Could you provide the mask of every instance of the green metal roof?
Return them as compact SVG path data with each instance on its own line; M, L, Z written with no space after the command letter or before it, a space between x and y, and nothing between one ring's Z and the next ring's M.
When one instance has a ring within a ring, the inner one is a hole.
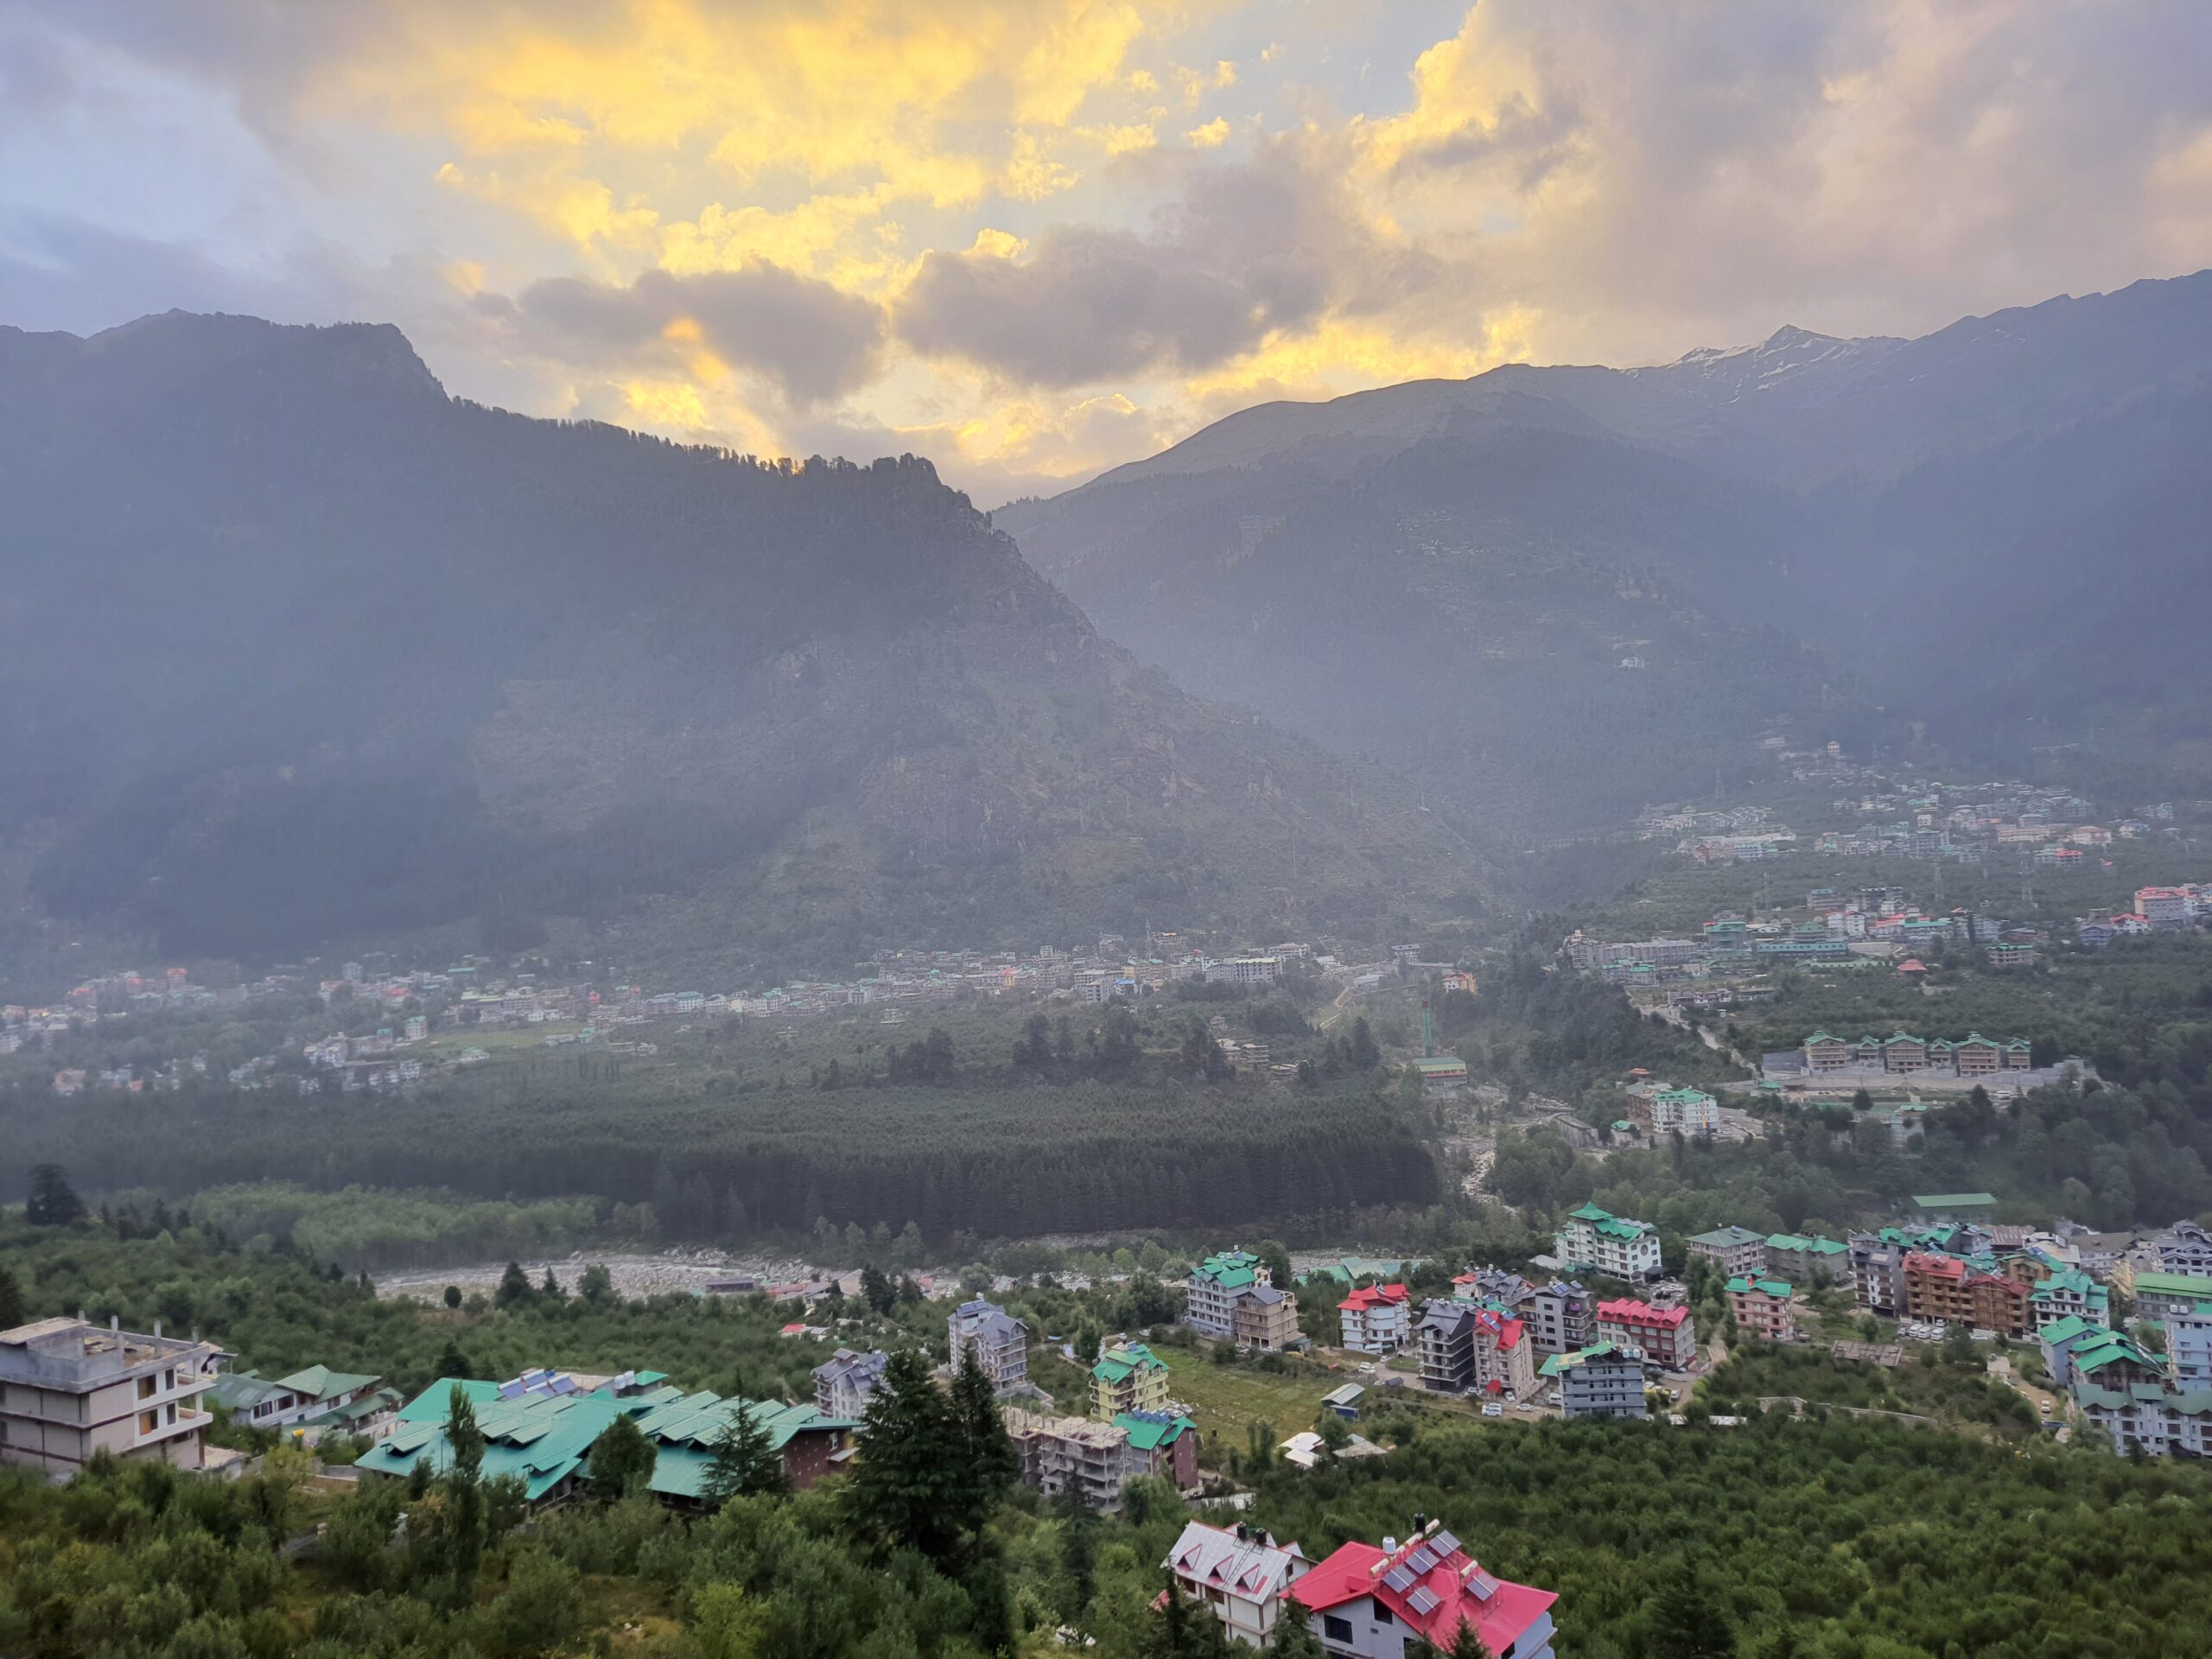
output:
M1133 1414L1125 1412L1116 1414L1114 1424L1126 1432L1130 1445L1141 1451L1150 1452L1165 1444L1172 1443L1186 1431L1195 1432L1196 1425L1189 1417L1179 1416L1163 1422L1156 1414Z
M1750 1280L1738 1275L1727 1282L1726 1289L1732 1294L1746 1294L1755 1290L1771 1298L1786 1300L1792 1295L1792 1287L1785 1281L1771 1279Z
M235 1414L247 1411L280 1391L278 1385L259 1376L254 1371L224 1373L208 1392L207 1398Z
M2139 1296L2148 1294L2212 1300L2212 1278L2194 1275L2139 1270L2133 1275L2134 1293Z
M1092 1376L1116 1384L1127 1380L1141 1369L1165 1372L1168 1368L1143 1343L1118 1346L1103 1354L1091 1370Z
M2069 1314L2045 1326L2038 1334L2038 1339L2044 1344L2056 1344L2063 1343L2093 1332L2101 1334L2104 1328L2094 1325L2079 1315Z
M1760 1241L1760 1236L1739 1226L1732 1225L1692 1236L1688 1243L1715 1248L1730 1248Z
M1986 1192L1913 1196L1912 1202L1922 1211L1996 1206L1997 1198Z
M289 1389L311 1400L319 1400L372 1387L381 1380L378 1376L340 1373L318 1363L278 1381L277 1386Z

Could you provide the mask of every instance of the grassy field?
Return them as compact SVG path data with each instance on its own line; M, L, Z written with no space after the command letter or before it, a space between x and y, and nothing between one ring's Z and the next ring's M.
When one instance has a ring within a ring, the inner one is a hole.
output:
M1191 1405L1192 1417L1211 1442L1217 1435L1224 1444L1243 1445L1250 1422L1262 1421L1272 1425L1277 1440L1313 1427L1324 1395L1353 1377L1292 1359L1285 1371L1263 1370L1245 1364L1216 1365L1205 1351L1165 1347L1156 1351L1170 1368L1172 1395Z

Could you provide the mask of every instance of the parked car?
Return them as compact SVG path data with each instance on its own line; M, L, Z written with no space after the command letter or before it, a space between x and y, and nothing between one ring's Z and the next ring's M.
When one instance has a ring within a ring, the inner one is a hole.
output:
M1503 1417L1503 1407L1496 1402L1490 1402L1483 1405L1481 1408L1481 1414L1486 1418Z

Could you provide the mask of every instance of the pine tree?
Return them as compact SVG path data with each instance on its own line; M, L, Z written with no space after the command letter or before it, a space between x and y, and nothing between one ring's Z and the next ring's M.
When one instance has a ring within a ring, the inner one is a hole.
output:
M952 1562L963 1552L970 1478L963 1465L963 1446L954 1425L951 1403L931 1376L926 1362L911 1349L891 1354L880 1383L871 1397L864 1416L865 1456L858 1461L848 1497L861 1527L895 1545L911 1546L940 1563Z
M658 1446L641 1431L635 1420L626 1413L617 1416L594 1442L588 1455L591 1481L606 1497L619 1497L645 1492L658 1459Z
M1685 1571L1669 1574L1649 1613L1649 1631L1641 1649L1647 1659L1733 1659L1738 1649L1733 1632L1701 1575Z
M86 1215L85 1205L74 1191L61 1164L44 1163L33 1166L29 1177L26 1217L33 1226L67 1226Z
M729 1413L713 1442L713 1460L702 1484L704 1496L717 1507L739 1496L789 1492L791 1486L787 1468L757 1415L741 1402Z
M527 1277L518 1262L511 1261L503 1273L494 1294L494 1306L503 1309L527 1304L534 1294Z

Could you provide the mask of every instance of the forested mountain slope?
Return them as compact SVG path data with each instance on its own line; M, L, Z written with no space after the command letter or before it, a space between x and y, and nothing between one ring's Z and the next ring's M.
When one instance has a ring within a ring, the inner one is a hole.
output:
M1306 905L1480 886L1484 869L1446 826L1389 780L1173 687L1103 638L923 461L759 464L605 428L531 420L451 400L391 327L283 328L249 319L168 315L87 340L0 330L0 844L32 861L29 888L47 910L153 931L166 952L289 953L328 940L476 918L494 946L531 939L548 918L581 918L666 959L709 961L760 952L838 964L871 938L1029 939L1135 918L1290 918Z
M1913 718L1950 754L2020 766L2055 739L2118 748L2113 787L2212 787L2212 758L2193 742L2212 683L2142 610L2201 616L2212 588L2202 537L2212 445L2212 272L1967 320L1920 340L1837 340L1789 327L1742 352L1701 351L1655 369L1505 367L1465 382L1420 381L1315 404L1261 405L1058 498L1006 506L994 519L1113 635L1199 690L1224 689L1314 735L1414 768L1443 797L1514 823L1586 824L1750 768L1759 737L1901 741ZM2165 641L2147 651L2087 646L2080 623L2096 639Z

